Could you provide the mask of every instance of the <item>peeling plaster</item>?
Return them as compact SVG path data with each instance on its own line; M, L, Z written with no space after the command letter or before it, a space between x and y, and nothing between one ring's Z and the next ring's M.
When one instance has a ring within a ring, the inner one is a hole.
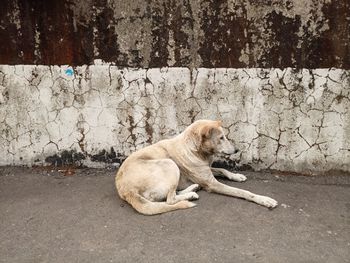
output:
M161 0L133 1L111 0L107 1L89 0L36 1L4 0L0 12L0 46L4 49L0 54L0 64L91 65L96 58L125 67L148 68L152 67L227 68L257 67L262 68L328 68L332 67L350 69L350 4L348 0L229 0L225 1L207 0L183 0L177 1Z
M191 70L187 68L156 68L148 69L123 68L95 61L99 65L72 67L64 66L0 65L0 152L0 165L29 165L72 161L92 167L102 161L106 163L118 163L133 151L160 140L177 134L196 119L222 119L228 136L241 151L239 158L236 162L237 167L251 167L256 170L269 169L307 173L315 173L333 170L350 171L350 71L341 69L292 69L235 69L231 68L215 69L199 68ZM71 69L75 74L67 74L67 69Z

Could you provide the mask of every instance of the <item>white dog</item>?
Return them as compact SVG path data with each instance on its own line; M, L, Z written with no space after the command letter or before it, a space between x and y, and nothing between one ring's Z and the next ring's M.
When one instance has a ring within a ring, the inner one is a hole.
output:
M232 144L228 141L223 132L220 121L200 120L186 128L184 132L173 138L164 140L135 152L128 157L123 163L119 169L116 176L116 184L117 190L121 198L129 203L140 213L147 215L152 215L180 209L189 208L195 206L195 203L188 201L198 199L198 195L195 191L202 187L207 191L242 198L270 208L276 207L278 203L274 199L256 194L226 185L216 180L214 176L221 176L232 180L241 182L247 180L244 175L232 173L224 169L218 168L211 168L213 157L216 153L232 154L236 152Z

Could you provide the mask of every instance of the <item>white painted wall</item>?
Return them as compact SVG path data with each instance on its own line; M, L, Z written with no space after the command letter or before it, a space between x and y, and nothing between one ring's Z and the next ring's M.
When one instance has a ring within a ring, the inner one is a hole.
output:
M120 68L110 65L96 65L73 68L66 66L0 65L0 165L24 165L43 164L46 157L58 154L65 150L74 150L87 156L84 163L89 166L96 166L89 157L105 150L110 151L111 147L119 154L125 155L148 144L173 135L180 132L195 119L221 119L231 140L242 150L238 165L249 165L256 169L273 169L306 173L314 173L332 170L350 171L350 72L346 70L334 69L297 70L289 68L283 70L277 69L216 69L160 68L148 69Z

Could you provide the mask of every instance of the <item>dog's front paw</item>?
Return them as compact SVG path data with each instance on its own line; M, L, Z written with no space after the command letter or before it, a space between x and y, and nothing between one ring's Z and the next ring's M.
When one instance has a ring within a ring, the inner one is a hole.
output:
M236 174L237 178L238 178L237 181L239 182L243 182L247 180L247 177L241 174Z
M263 196L258 196L257 200L255 201L259 204L272 209L273 208L275 208L278 204L279 203L275 200L269 197Z
M235 181L239 182L243 182L247 180L247 177L241 174L230 173L228 176L229 179Z

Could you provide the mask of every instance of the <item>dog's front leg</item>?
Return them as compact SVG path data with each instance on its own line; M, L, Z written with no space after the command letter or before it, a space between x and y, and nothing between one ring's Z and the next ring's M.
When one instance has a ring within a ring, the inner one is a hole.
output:
M211 170L214 175L214 176L218 176L226 178L230 180L237 181L237 182L241 182L246 181L247 177L241 174L238 174L230 172L222 168L215 168L211 167Z
M226 195L236 197L242 198L256 203L269 208L273 208L277 206L277 201L269 197L255 194L248 191L232 187L219 182L216 180L210 180L210 184L207 185L206 190L208 191Z

